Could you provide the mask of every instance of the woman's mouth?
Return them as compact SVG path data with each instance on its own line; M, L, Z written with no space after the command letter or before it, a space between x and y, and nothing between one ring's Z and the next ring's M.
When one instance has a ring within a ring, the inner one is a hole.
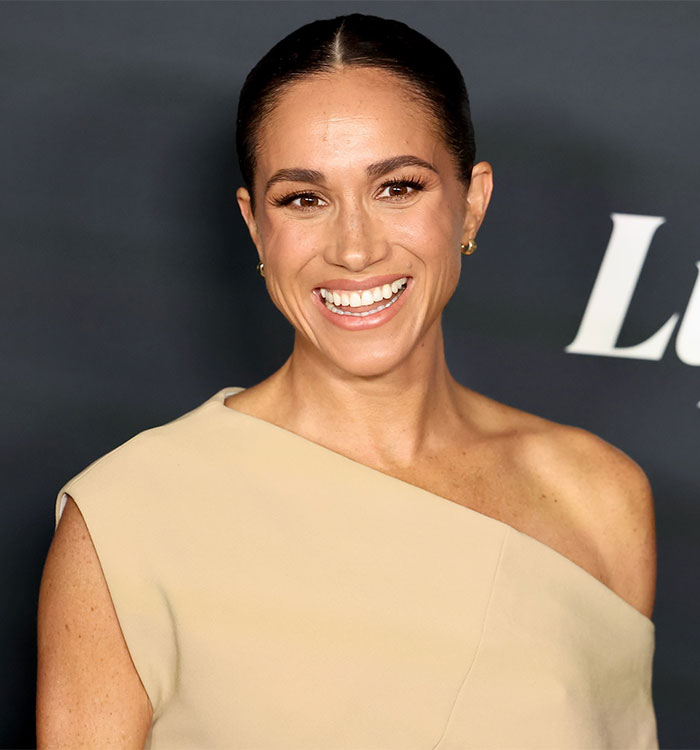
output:
M365 317L374 315L388 308L396 302L406 288L408 277L403 277L392 282L362 290L332 290L320 288L319 292L325 303L326 308L331 312L337 315L344 315L358 317Z

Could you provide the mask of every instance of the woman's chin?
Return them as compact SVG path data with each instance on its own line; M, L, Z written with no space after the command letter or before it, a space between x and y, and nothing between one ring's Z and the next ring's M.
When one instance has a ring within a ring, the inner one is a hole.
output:
M366 347L353 351L354 347L338 352L327 352L328 357L338 369L350 376L361 378L374 378L387 375L396 370L406 359L407 353L396 347L379 346L375 349Z

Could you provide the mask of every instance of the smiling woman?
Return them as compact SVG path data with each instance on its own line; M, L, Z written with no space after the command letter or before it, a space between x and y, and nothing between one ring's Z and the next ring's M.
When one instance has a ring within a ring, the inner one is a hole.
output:
M401 362L402 378L409 379L415 366L417 379L423 380L424 357L432 361L441 335L439 315L456 287L460 272L460 246L475 236L489 201L492 185L490 164L483 162L473 168L473 139L470 125L464 128L464 142L451 148L434 106L428 106L432 88L419 97L416 81L377 66L381 57L373 57L372 66L350 63L339 47L331 49L336 58L303 77L275 88L274 109L264 105L249 92L270 62L264 59L243 87L239 127L253 127L253 134L238 130L243 170L248 186L238 190L238 201L262 261L271 298L299 333L292 361L297 368L302 357L326 371L330 363L361 377L394 373ZM452 84L457 122L468 122L466 93L460 77L443 75ZM378 288L407 279L384 303L373 299ZM323 303L319 290L334 292L333 307ZM268 113L263 121L250 114L261 109ZM284 56L286 41L272 54ZM241 402L254 397L252 392L240 397ZM462 155L464 165L455 159L455 153Z
M270 297L295 330L294 350L282 368L252 388L224 388L181 419L140 434L75 477L59 492L56 535L47 561L40 601L38 732L40 745L356 749L552 747L654 747L658 744L650 688L654 635L655 544L652 501L645 475L627 456L584 430L554 423L491 400L454 380L445 363L441 319L487 210L493 186L491 165L477 162L467 94L459 69L442 49L400 22L355 14L308 24L281 41L253 68L241 91L237 138L244 184L236 194Z

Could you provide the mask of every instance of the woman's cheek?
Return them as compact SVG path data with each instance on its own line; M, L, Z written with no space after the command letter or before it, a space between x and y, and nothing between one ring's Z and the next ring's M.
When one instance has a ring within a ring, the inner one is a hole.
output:
M451 249L453 244L458 249L458 241L453 238L454 231L450 222L446 222L444 212L433 210L424 210L406 214L396 223L394 239L424 259L438 257Z
M267 267L271 270L284 268L288 271L296 266L301 262L313 251L310 249L318 246L313 228L300 226L303 222L291 220L287 221L268 222L263 233L263 251L265 255Z

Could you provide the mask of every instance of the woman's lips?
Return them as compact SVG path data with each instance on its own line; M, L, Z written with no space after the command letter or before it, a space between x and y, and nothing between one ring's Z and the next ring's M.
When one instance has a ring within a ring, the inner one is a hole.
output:
M322 287L314 290L314 295L324 317L339 327L348 330L363 330L377 327L386 323L396 315L404 303L406 294L410 291L412 277L394 277L378 277L362 282L365 286L350 290L348 282L340 280L343 286L333 290ZM391 282L368 287L367 283L385 279L391 279Z
M369 277L365 279L332 279L321 282L317 288L324 288L333 290L342 289L355 291L367 289L391 283L405 276L401 274L387 274L379 276Z

